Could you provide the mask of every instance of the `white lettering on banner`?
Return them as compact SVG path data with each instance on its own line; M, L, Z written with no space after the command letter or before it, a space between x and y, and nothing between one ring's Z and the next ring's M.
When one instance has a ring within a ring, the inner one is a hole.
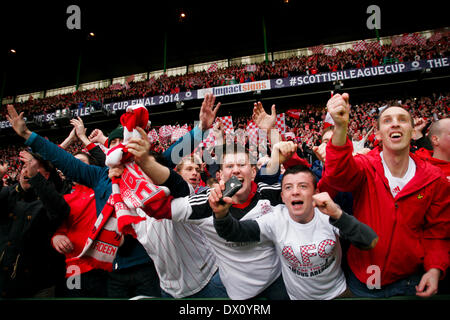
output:
M353 69L310 75L298 76L281 79L250 82L226 86L200 89L187 92L149 97L130 100L119 101L103 104L102 108L109 111L118 111L125 110L128 106L142 103L145 107L193 99L203 99L206 93L212 93L217 96L238 94L262 90L272 90L272 80L275 88L279 88L284 87L283 83L289 83L289 87L351 79L394 74L413 71L426 67L435 68L450 67L449 57L440 58L387 65L357 69ZM33 116L34 122L47 122L55 120L55 112L52 113ZM90 108L83 108L75 110L71 110L71 115L83 117L90 115ZM9 121L0 121L0 129L9 128L10 126Z
M448 57L444 57L446 58L433 59L427 60L427 64L428 63L430 68L436 68L440 67L449 66Z
M197 99L203 99L206 93L211 93L217 96L229 95L249 92L261 90L267 90L271 89L270 80L262 80L264 81L259 81L239 84L226 86L201 89L197 90Z

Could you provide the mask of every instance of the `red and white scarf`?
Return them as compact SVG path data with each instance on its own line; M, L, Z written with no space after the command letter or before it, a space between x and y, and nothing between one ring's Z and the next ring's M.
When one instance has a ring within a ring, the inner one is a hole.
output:
M134 230L132 226L146 219L145 212L156 211L168 201L169 190L165 187L157 186L150 182L135 163L126 149L126 143L131 137L136 126L142 126L148 122L148 112L144 106L133 106L121 117L121 121L124 126L125 144L112 149L108 152L107 157L114 156L114 163L123 162L125 169L120 178L112 177L112 192L88 237L82 252L75 258L69 260L76 265L76 260L84 257L92 267L108 271L112 271L113 262L116 256L124 234L131 234L136 237ZM144 209L139 216L137 208Z
M77 259L84 257L91 266L97 269L102 269L108 271L112 271L112 265L115 258L122 239L122 234L131 234L136 237L132 225L140 222L146 219L145 212L154 209L158 209L167 198L169 194L169 190L165 187L153 185L144 176L136 164L133 162L125 165L125 169L121 178L112 178L112 193L108 199L101 213L98 217L89 235L82 251L77 257L70 259L70 263L76 263ZM144 212L136 210L138 208L142 208ZM138 212L142 212L140 216Z

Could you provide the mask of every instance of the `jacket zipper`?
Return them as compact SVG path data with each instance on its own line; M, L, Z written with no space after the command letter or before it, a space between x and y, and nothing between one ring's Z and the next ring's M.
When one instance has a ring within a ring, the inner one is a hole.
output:
M383 266L383 270L381 272L380 279L382 279L384 275L384 270L387 270L388 258L389 260L391 248L396 227L397 221L398 220L397 215L398 204L396 201L394 202L395 212L394 221L392 229L390 238L389 245L387 249L386 256Z

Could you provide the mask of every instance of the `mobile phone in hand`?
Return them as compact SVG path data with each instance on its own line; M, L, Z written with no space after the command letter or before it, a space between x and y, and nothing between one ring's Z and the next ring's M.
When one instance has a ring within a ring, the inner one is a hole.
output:
M242 188L242 183L236 176L232 176L225 184L225 189L222 193L222 198L219 202L220 204L224 204L226 203L222 200L225 197L231 197Z

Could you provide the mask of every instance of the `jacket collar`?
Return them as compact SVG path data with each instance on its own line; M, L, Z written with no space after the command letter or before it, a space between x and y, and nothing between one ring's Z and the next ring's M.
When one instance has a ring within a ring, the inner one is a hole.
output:
M410 152L409 155L416 164L416 172L414 176L404 188L397 194L396 199L410 194L416 192L437 179L441 176L440 169L431 165L422 159L418 156ZM389 183L385 175L380 153L383 149L381 147L377 147L367 154L367 156L372 158L377 161L371 161L376 172L376 173L381 179L385 185L388 191L389 189Z
M257 184L253 181L251 183L251 191L248 197L246 202L241 204L233 204L232 206L236 208L243 209L247 207L250 204L254 197L256 193L258 188Z

